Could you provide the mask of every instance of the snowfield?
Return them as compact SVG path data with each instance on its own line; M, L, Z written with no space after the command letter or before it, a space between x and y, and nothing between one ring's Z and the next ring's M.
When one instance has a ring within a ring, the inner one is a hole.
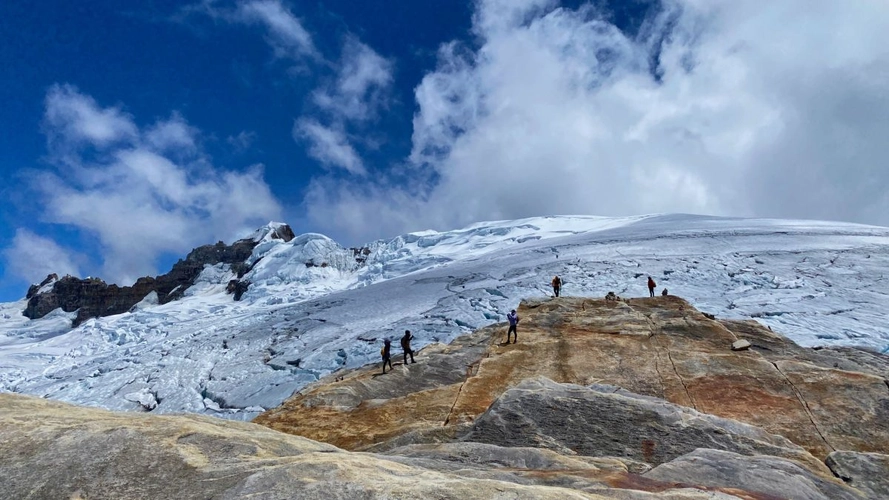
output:
M160 306L152 294L126 314L90 320L71 330L72 313L55 312L35 321L21 315L27 301L0 304L0 389L117 410L202 413L246 420L282 401L308 383L337 370L377 361L384 336L397 340L407 328L415 334L414 348L451 340L476 328L505 321L505 314L524 298L550 295L549 281L556 273L563 278L562 295L602 297L610 290L625 298L647 296L646 277L651 275L662 289L691 301L699 309L722 318L755 319L803 345L854 345L889 351L889 326L885 316L889 302L889 228L830 222L723 218L683 215L657 215L622 218L564 216L481 223L457 231L412 233L367 245L365 265L357 266L354 252L319 234L303 234L286 243L268 238L273 223L253 235L259 242L251 258L257 264L246 277L253 283L238 303L224 289L233 275L226 265L208 266L183 299ZM402 355L395 341L394 357Z

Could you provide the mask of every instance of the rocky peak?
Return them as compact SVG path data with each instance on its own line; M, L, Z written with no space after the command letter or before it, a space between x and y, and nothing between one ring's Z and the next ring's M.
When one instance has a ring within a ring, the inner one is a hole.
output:
M230 245L220 241L215 244L198 247L189 252L184 260L180 259L168 273L159 276L139 278L132 286L120 286L107 283L97 278L82 279L70 276L59 279L53 273L39 285L33 285L29 288L27 305L22 314L32 319L40 318L57 308L69 312L78 311L72 326L76 326L90 318L107 316L126 312L151 292L156 292L161 304L180 298L194 282L206 265L227 264L239 279L251 269L250 258L255 246L264 239L276 239L288 241L294 238L292 229L285 224L277 223L269 226L260 239L252 237L239 240ZM232 286L236 299L245 291L249 283L242 283Z

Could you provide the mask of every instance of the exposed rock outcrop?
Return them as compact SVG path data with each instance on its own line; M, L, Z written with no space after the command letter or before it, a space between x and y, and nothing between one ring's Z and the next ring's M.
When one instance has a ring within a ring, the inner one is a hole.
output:
M77 325L90 318L107 316L126 312L151 292L156 292L161 304L180 298L195 281L206 265L227 264L239 279L251 269L247 262L259 240L255 238L246 238L227 245L222 242L193 249L184 260L180 259L168 273L155 277L141 277L131 286L121 286L109 284L98 278L81 279L71 276L66 276L56 281L50 291L38 293L39 289L51 279L52 274L41 285L29 288L28 303L23 313L27 317L33 319L39 318L58 308L66 312L78 311L72 326ZM294 238L292 229L286 225L278 225L271 229L269 237L288 241ZM236 281L229 286L238 301L250 283Z
M617 301L566 298L525 301L519 311L522 318L518 344L504 344L505 325L486 327L447 346L432 345L421 352L415 365L400 365L383 377L373 367L337 373L337 382L322 381L303 390L280 407L259 416L254 422L350 449L384 451L421 443L484 442L492 445L547 448L562 454L620 457L658 466L701 448L784 461L836 485L836 478L822 461L834 450L885 453L889 448L889 393L886 380L889 359L883 355L855 348L808 349L799 346L753 322L710 319L676 296ZM752 344L746 351L731 350L740 336Z
M708 487L731 488L754 492L772 497L805 500L862 500L867 497L860 491L856 491L820 477L802 468L790 461L779 459L769 456L745 456L725 451L710 449L699 449L665 464L661 465L643 475L647 478L668 482L692 484Z
M681 298L669 296L617 302L594 299L568 298L524 302L519 310L522 318L518 344L502 344L506 328L502 324L482 329L447 346L431 346L421 353L422 362L407 366L396 364L393 373L377 377L371 367L337 374L343 380L306 387L282 406L257 417L256 422L351 449L363 449L418 429L473 422L502 394L525 379L542 376L560 383L587 385L602 383L617 386L633 393L655 397L708 414L743 422L789 439L822 460L833 450L884 452L889 449L889 396L885 379L889 369L889 357L859 349L806 349L753 322L710 320ZM731 351L731 347L740 335L752 343L748 351Z
M278 498L347 500L408 498L467 499L640 499L703 500L707 499L764 498L752 495L734 496L739 490L723 491L718 488L697 488L649 479L627 471L635 464L615 459L568 458L545 450L510 449L486 445L454 444L436 450L415 447L398 454L385 455L347 452L334 447L251 424L196 416L154 416L89 409L27 396L0 393L0 475L3 479L2 498L57 499L147 499L151 498L216 499Z
M561 298L523 302L518 344L503 344L505 325L494 325L446 344L430 345L417 354L417 364L396 365L386 376L375 366L339 372L306 388L283 405L256 418L257 422L304 438L255 425L202 417L117 414L12 394L0 394L0 477L10 498L484 498L747 499L848 500L885 497L889 491L889 433L885 419L889 401L887 356L858 349L805 349L753 323L710 319L679 298L671 296L620 301ZM751 343L746 351L731 350L740 335Z
M570 384L558 384L544 378L526 380L505 392L473 424L470 432L462 436L463 440L512 447L541 447L571 455L624 457L657 466L700 448L709 448L750 455L768 455L792 459L824 474L828 471L823 464L801 448L783 437L768 433L757 427L703 413L656 398L637 395L615 387L597 385L589 388Z

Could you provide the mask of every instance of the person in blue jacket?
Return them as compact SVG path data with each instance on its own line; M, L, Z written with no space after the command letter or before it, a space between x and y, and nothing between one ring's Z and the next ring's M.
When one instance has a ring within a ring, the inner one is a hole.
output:
M510 313L507 314L507 318L509 322L509 327L507 335L507 344L510 343L510 334L514 334L514 339L513 343L517 343L517 323L519 322L519 318L517 314L515 309L512 309Z

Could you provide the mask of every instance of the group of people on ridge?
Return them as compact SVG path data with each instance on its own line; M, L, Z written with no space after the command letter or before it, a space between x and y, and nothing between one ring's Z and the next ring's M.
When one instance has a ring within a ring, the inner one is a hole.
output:
M519 321L519 318L515 309L512 309L507 315L509 326L507 336L506 344L509 344L511 336L514 336L513 344L517 342L517 325ZM562 281L560 277L557 275L553 277L551 283L554 297L559 297L561 289ZM647 284L651 298L655 296L654 291L657 285L650 275L647 278ZM664 296L668 295L667 289L664 289L662 293ZM609 292L609 295L613 295L613 292Z
M509 323L506 343L510 344L510 338L513 338L512 343L517 343L517 326L519 321L519 317L516 310L512 309L507 315L507 319ZM401 339L401 345L404 357L403 364L407 364L408 357L410 357L410 362L415 363L412 350L409 342L414 338L409 330L405 330L405 334ZM386 374L386 366L388 365L391 371L393 368L391 361L391 340L385 339L381 353L383 364L383 374ZM556 274L551 281L554 297L559 297L563 280ZM648 275L647 281L650 297L655 297L654 290L657 286L654 280ZM667 290L664 289L662 295L667 295Z
M411 349L410 342L414 337L409 330L405 330L405 333L400 342L403 350L404 359L402 364L407 364L408 357L410 357L410 362L415 363L413 355L413 350ZM391 371L393 367L391 361L391 340L387 338L384 341L384 345L381 350L381 354L383 363L383 374L386 374L386 366L388 365Z

